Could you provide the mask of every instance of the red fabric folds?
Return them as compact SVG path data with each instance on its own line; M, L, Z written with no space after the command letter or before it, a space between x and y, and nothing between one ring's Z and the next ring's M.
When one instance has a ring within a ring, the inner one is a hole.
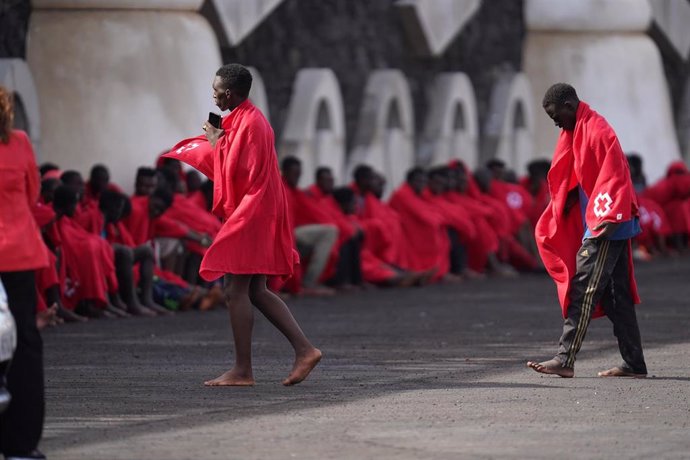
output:
M263 114L247 99L222 119L222 127L225 132L213 148L203 135L182 141L164 156L185 162L214 181L213 213L223 220L222 227L202 260L200 274L205 280L212 281L226 274L292 275L299 261L299 257L293 247L293 238L288 215L286 195L279 171L273 131Z
M586 103L580 102L576 116L576 124L573 132L561 131L548 176L549 190L552 201L539 220L535 232L537 243L544 265L556 284L563 315L567 316L570 282L575 273L577 252L581 245L584 232L581 213L577 204L566 213L565 205L568 192L580 185L589 198L585 217L588 228L593 229L604 222L624 222L638 215L638 207L630 177L627 161L615 133L604 118L589 108ZM639 303L631 257L629 266L630 270L631 293L635 303ZM595 318L604 314L599 305L594 314Z

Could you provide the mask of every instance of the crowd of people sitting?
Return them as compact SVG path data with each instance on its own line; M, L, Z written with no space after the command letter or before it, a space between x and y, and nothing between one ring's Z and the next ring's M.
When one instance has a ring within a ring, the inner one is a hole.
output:
M416 166L408 172L405 183L388 192L384 176L365 164L355 168L351 184L337 188L330 168L318 168L312 186L300 189L301 161L289 156L281 162L296 246L301 258L300 271L288 280L270 279L270 287L283 295L328 295L374 287L409 287L437 283L452 283L494 276L509 277L544 271L534 241L534 227L550 200L546 179L550 164L547 160L536 160L528 165L528 175L520 180L498 159L472 173L460 160L426 170ZM134 194L130 197L111 181L107 167L94 165L86 182L76 170L61 171L57 165L46 163L40 166L41 194L33 212L50 252L51 265L36 272L39 306L38 327L65 321L74 322L97 318L167 315L188 309L209 310L224 305L222 280L206 283L198 276L200 261L222 225L213 212L213 184L194 170L184 171L179 160L161 157L155 166L137 169ZM635 241L635 256L643 259L680 252L687 247L690 230L690 173L683 162L672 163L665 178L647 188L639 155L629 155L629 163L640 206L641 235Z

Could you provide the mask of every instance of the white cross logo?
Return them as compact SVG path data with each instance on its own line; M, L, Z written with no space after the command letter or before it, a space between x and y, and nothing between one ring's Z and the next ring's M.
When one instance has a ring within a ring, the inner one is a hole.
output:
M613 201L610 196L607 192L598 194L595 200L593 210L594 214L598 217L602 217L608 214L611 210L611 205Z
M513 192L509 192L506 198L506 201L510 208L515 209L519 209L521 208L523 204L523 200L521 195L517 192L511 191Z
M179 148L174 152L179 155L185 151L188 151L193 149L197 147L202 144L195 142L188 144Z

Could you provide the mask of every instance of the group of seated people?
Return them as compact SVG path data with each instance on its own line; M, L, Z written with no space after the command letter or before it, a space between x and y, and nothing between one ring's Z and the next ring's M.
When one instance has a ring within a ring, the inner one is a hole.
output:
M326 295L372 287L412 287L438 282L452 283L489 276L516 277L521 272L543 272L533 235L536 222L550 202L546 177L550 162L540 159L528 164L528 176L520 180L498 159L472 173L460 160L426 170L415 166L407 174L405 183L387 192L385 176L366 165L356 167L350 185L336 188L333 172L324 166L316 171L314 184L303 190L299 186L302 172L300 159L286 156L281 163L295 243L301 259L299 270L290 280L270 279L270 287L283 295ZM33 211L53 261L49 267L37 271L40 327L58 322L86 321L90 318L166 315L190 309L207 310L223 305L222 281L207 283L197 275L201 259L222 224L212 212L213 184L194 170L184 172L180 161L161 157L154 168L142 167L137 170L134 195L128 196L111 181L106 166L94 165L86 182L78 171L62 171L50 162L41 166L41 196ZM646 187L639 156L629 156L632 178L638 193L643 232L636 240L636 254L653 255L685 248L690 232L690 173L683 163L670 165L668 176L653 186Z
M666 175L649 187L643 172L643 163L640 156L634 153L627 156L633 185L637 194L642 232L635 240L635 257L639 260L648 260L656 256L669 255L676 255L687 250L690 239L690 171L684 161L677 161L670 164L667 168Z

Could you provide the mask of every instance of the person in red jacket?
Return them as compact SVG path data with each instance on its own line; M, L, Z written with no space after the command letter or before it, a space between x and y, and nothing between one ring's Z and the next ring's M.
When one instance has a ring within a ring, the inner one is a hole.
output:
M420 271L435 270L434 280L458 281L455 276L449 274L450 266L450 254L451 244L447 229L447 220L441 212L431 206L423 197L423 192L427 185L427 175L423 169L417 167L408 171L405 182L393 194L389 203L391 208L398 212L401 218L403 234L406 242L401 259L401 267L413 271Z
M624 364L599 373L600 377L645 377L647 372L634 305L639 302L632 266L631 239L640 233L638 206L626 159L614 130L604 118L579 99L574 88L568 84L558 83L548 89L543 99L543 109L561 131L548 177L551 203L538 222L536 233L539 249L547 269L557 285L564 321L558 352L553 359L542 362L528 361L527 366L537 372L573 378L575 361L592 317L606 315L612 321Z
M0 415L0 451L6 458L17 457L40 459L45 457L37 448L41 438L44 416L43 343L36 324L36 308L37 304L35 270L49 266L48 253L32 213L32 208L37 202L39 194L39 175L31 143L26 132L12 129L14 113L11 93L0 86L0 279L6 290L9 307L16 325L17 343L12 363L7 374L7 388L12 398L6 411Z
M250 71L238 64L228 64L217 70L212 86L214 101L221 111L231 110L222 120L219 129L204 121L205 135L185 140L179 143L165 156L186 162L214 181L213 213L223 220L223 226L202 260L200 274L207 282L225 276L225 290L235 344L235 363L232 368L218 377L205 383L210 386L253 385L254 381L251 359L251 342L254 304L289 341L295 353L293 368L282 384L293 385L304 380L321 359L321 352L311 344L281 298L267 288L267 276L292 276L300 258L295 251L285 190L279 171L273 130L267 120L248 98L252 77Z

